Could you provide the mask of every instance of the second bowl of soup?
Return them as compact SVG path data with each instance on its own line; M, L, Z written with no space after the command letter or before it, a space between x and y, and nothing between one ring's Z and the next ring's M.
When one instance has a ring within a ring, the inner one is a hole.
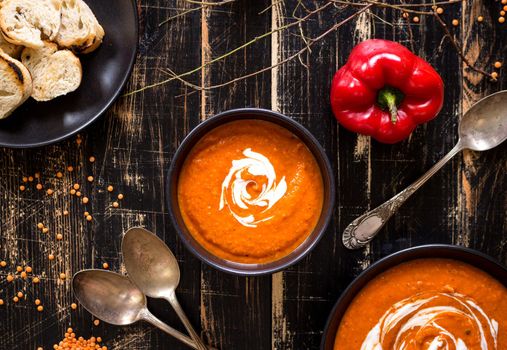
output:
M225 112L202 123L187 137L174 157L169 176L169 198L172 218L184 242L202 260L224 271L248 275L274 272L295 262L305 255L316 243L324 231L331 215L334 192L333 177L329 163L322 148L308 131L291 119L271 111L256 109L242 109Z

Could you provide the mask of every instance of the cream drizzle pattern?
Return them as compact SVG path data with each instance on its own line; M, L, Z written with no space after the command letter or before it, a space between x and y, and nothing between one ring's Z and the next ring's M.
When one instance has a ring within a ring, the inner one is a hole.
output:
M277 184L277 176L273 166L267 157L248 148L243 151L244 158L232 161L232 165L228 174L222 182L219 210L223 210L226 206L230 212L238 222L244 226L256 228L259 223L272 219L272 216L264 217L257 217L253 214L243 215L239 214L241 210L248 210L250 207L255 206L264 208L260 214L264 214L276 204L285 194L287 190L287 184L284 176ZM263 176L268 180L263 184L261 193L257 197L252 198L251 194L247 191L247 187L252 184L257 184L253 179L244 179L245 171L254 176ZM232 203L227 199L231 197Z
M461 325L471 324L470 334L479 336L481 350L497 350L498 324L495 320L489 318L482 308L473 300L463 295L456 293L439 293L435 294L421 293L414 297L408 298L397 303L390 308L370 331L362 345L361 350L410 350L414 349L435 350L468 350L470 346L466 341L470 339L461 339L444 326L440 321L450 317L461 320ZM387 344L386 338L394 340L393 346ZM422 347L422 340L426 341L426 348ZM492 348L488 348L488 344L493 344Z

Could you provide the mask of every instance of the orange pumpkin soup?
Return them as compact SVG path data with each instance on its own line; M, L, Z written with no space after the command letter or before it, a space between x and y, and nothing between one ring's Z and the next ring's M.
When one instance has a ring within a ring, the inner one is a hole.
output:
M444 259L421 259L408 262L388 270L371 281L355 298L348 309L341 323L336 337L334 350L497 350L507 349L507 288L485 272L462 262Z
M178 200L184 223L193 237L212 254L230 261L250 264L271 262L286 256L300 245L312 232L320 216L323 203L323 182L319 167L313 155L301 140L286 129L273 123L259 120L239 120L217 127L204 136L194 147L185 161L178 179Z

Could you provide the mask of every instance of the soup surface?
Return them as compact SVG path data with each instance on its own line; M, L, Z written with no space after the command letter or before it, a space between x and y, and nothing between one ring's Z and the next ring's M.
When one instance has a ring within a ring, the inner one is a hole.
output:
M302 141L286 129L273 123L257 120L240 120L225 124L210 131L194 147L184 163L178 182L178 201L184 222L192 236L207 250L220 258L239 263L263 263L277 260L289 254L305 240L313 230L320 216L323 203L323 182L319 167L313 155Z
M500 282L481 270L459 261L443 259L421 259L405 263L388 270L371 281L354 299L341 322L335 341L334 350L494 350L507 350L507 289Z

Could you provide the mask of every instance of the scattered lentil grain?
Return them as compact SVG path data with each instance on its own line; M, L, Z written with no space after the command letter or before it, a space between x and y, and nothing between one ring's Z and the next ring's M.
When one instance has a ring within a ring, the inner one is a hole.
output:
M90 156L89 158L89 162L94 163L96 159L94 156Z
M27 273L24 271L23 270L20 274L21 278L26 279L27 277Z
M31 273L32 272L32 268L30 266L26 266L25 269L25 270L27 273Z
M92 221L92 219L93 219L91 215L87 215L89 216L86 216L86 220L88 221Z
M88 211L85 211L84 214L85 217L90 215Z
M107 188L107 191L112 192L114 189L115 188L111 185L110 184Z
M22 181L24 182L28 182L28 177L24 176L23 178L22 176Z
M36 189L38 190L42 190L43 189L43 185L39 183L36 185Z
M505 21L505 17L499 17L498 20L499 23L504 23Z
M498 76L498 73L497 72L493 72L492 71L491 76L493 80L497 80Z
M505 16L506 12L502 10L501 12L500 10L500 15L503 16Z
M35 305L37 305L37 306L41 304L41 303L40 299L36 299L35 301Z
M0 261L0 267L6 267L7 264L6 261Z
M33 182L34 178L31 176L29 176L28 179L29 182Z
M68 210L64 210L63 213L64 217L65 216L69 215L69 211Z
M37 305L37 310L38 312L42 312L44 309L45 308L41 305L39 305L38 307Z
M454 26L458 26L459 24L459 20L457 19L453 19L452 22L453 27Z
M482 16L478 16L477 21L479 22L483 22L484 21L484 17Z
M80 185L76 183L73 185L73 187L75 190L79 190L80 189Z
M21 299L22 297L23 299L24 295L22 292L18 292L17 295L17 297Z
M500 61L496 61L494 64L494 67L498 69L502 67L502 63Z
M35 285L36 284L40 283L40 281L39 277L34 277L32 281Z
M76 194L76 190L72 189L71 188L70 193L71 195L75 195Z
M63 177L63 173L59 171L56 173L56 177L58 178L62 178Z
M114 208L118 208L119 207L119 203L115 201L115 202L112 203L112 204Z
M39 172L36 172L34 175L35 178L38 179L42 176L41 175Z
M88 176L87 179L88 182L93 182L94 181L94 177L92 176Z
M77 197L79 197L83 194L79 191L77 191L76 194Z
M53 254L49 254L48 257L49 260L54 260L55 258L55 256Z
M14 277L10 274L8 274L6 278L7 282L9 282L9 283L13 281L14 279Z
M63 239L63 235L60 233L59 232L56 236L57 241L58 240L62 240Z
M23 185L22 185L19 187L20 191L25 191L26 187Z
M109 267L108 263L106 262L104 262L103 265L103 269L108 269Z
M123 200L124 199L124 195L120 193L120 195L119 193L117 197L119 200Z
M60 273L59 277L61 280L65 280L66 278L66 274L64 273Z
M51 189L47 189L47 195L52 195L54 192L55 191Z
M15 303L19 302L19 298L16 296L14 297L13 298L13 302Z
M100 324L100 320L99 319L95 319L93 322L95 326L98 326Z
M76 308L77 310L77 304L76 303L72 303L71 305L71 309L75 310Z
M72 172L74 170L73 166L68 166L67 169L68 172Z
M4 303L3 299L0 299L0 306L3 305L4 305Z
M17 266L16 269L17 272L19 272L23 271L23 268L21 266Z
M89 201L88 197L83 197L82 199L82 203L85 204L87 204Z
M439 7L436 9L437 14L441 15L442 13L443 15L444 9L440 7Z
M49 232L49 228L45 227L42 229L43 234L44 233L48 233Z
M412 19L413 22L415 23L419 23L420 22L420 18L418 16L414 16Z
M43 223L38 223L37 226L38 229L42 230L44 227Z

